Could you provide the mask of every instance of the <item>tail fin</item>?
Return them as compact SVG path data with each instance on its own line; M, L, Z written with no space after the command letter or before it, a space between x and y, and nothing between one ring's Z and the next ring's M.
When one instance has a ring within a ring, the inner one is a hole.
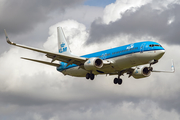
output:
M57 27L58 41L58 49L59 53L70 54L71 54L71 51L67 42L62 28L61 27Z

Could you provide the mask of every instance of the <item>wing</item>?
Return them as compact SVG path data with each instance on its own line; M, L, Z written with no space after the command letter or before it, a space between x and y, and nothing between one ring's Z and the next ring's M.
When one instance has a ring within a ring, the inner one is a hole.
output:
M129 77L133 76L133 77L137 79L138 78L148 77L150 74L148 73L152 72L156 72L169 73L174 73L175 72L175 68L173 60L172 61L171 66L171 70L165 70L167 71L163 70L153 70L153 68L152 67L142 66L133 67L121 70L122 71L118 71L111 73L108 74L111 75L123 75L125 73L129 74ZM142 76L137 76L137 74L139 74ZM135 72L133 71L137 71L137 73Z
M44 50L31 47L23 45L17 44L13 42L10 41L6 32L6 30L4 30L6 37L7 43L9 43L11 45L17 46L23 48L38 52L46 54L47 57L52 59L51 63L56 60L61 61L67 63L68 63L67 66L71 64L75 64L80 66L80 65L84 64L84 62L88 59L86 58L73 55L69 55L61 53L55 53L48 51ZM37 59L36 63L38 61ZM31 59L26 59L29 60ZM33 61L35 60L30 60ZM55 66L57 65L52 65ZM50 63L49 65L51 65Z
M152 72L156 72L169 73L174 73L175 72L175 68L173 60L171 60L171 70L167 71L157 70L152 70Z

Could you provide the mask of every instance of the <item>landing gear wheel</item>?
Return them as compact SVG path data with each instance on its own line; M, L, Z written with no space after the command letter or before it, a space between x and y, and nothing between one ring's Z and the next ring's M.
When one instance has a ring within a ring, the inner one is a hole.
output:
M121 85L122 83L122 79L118 79L118 84Z
M118 84L121 85L122 83L122 79L118 78L120 79L117 78L114 78L114 84Z
M118 82L118 78L114 78L114 84L117 84Z
M90 79L93 80L94 80L94 74L90 74Z
M89 79L94 80L95 76L95 75L91 73L87 73L86 75L86 79Z
M86 75L86 79L89 79L90 77L90 73L87 73Z

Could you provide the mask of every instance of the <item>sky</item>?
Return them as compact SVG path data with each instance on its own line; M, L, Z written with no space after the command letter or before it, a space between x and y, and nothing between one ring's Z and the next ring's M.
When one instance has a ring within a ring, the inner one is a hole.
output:
M105 7L106 7L106 5L110 4L115 2L117 0L86 0L84 3L84 5L92 6Z
M111 119L136 120L155 120L160 119L167 120L171 119L176 120L180 120L180 83L179 79L180 59L179 55L180 43L180 13L180 0L122 0L98 0L98 2L94 0L55 0L51 1L45 0L15 0L0 0L0 40L1 44L0 51L0 119L5 120L85 120L107 120ZM128 79L128 75L122 76L123 82L121 86L113 84L113 79L118 76L100 75L96 76L94 81L86 80L85 78L81 78L66 76L57 71L55 67L40 64L20 59L20 57L25 57L42 60L51 61L43 54L12 46L6 43L4 32L5 28L9 36L10 40L16 43L22 44L55 52L57 52L57 35L56 30L58 26L62 26L72 52L77 55L82 55L119 46L141 41L150 40L160 43L165 48L166 52L157 64L153 65L153 68L159 70L171 70L171 59L175 60L174 61L176 72L172 74L162 73L152 73L150 77L137 80L132 77Z

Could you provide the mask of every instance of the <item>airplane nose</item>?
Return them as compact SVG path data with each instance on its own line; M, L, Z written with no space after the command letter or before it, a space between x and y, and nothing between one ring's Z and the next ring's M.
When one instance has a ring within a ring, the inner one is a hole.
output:
M165 54L165 50L158 50L156 56L157 59L159 59Z
M160 53L161 57L162 56L165 54L165 50L161 50Z
M164 50L161 51L163 55L165 52L165 50Z

